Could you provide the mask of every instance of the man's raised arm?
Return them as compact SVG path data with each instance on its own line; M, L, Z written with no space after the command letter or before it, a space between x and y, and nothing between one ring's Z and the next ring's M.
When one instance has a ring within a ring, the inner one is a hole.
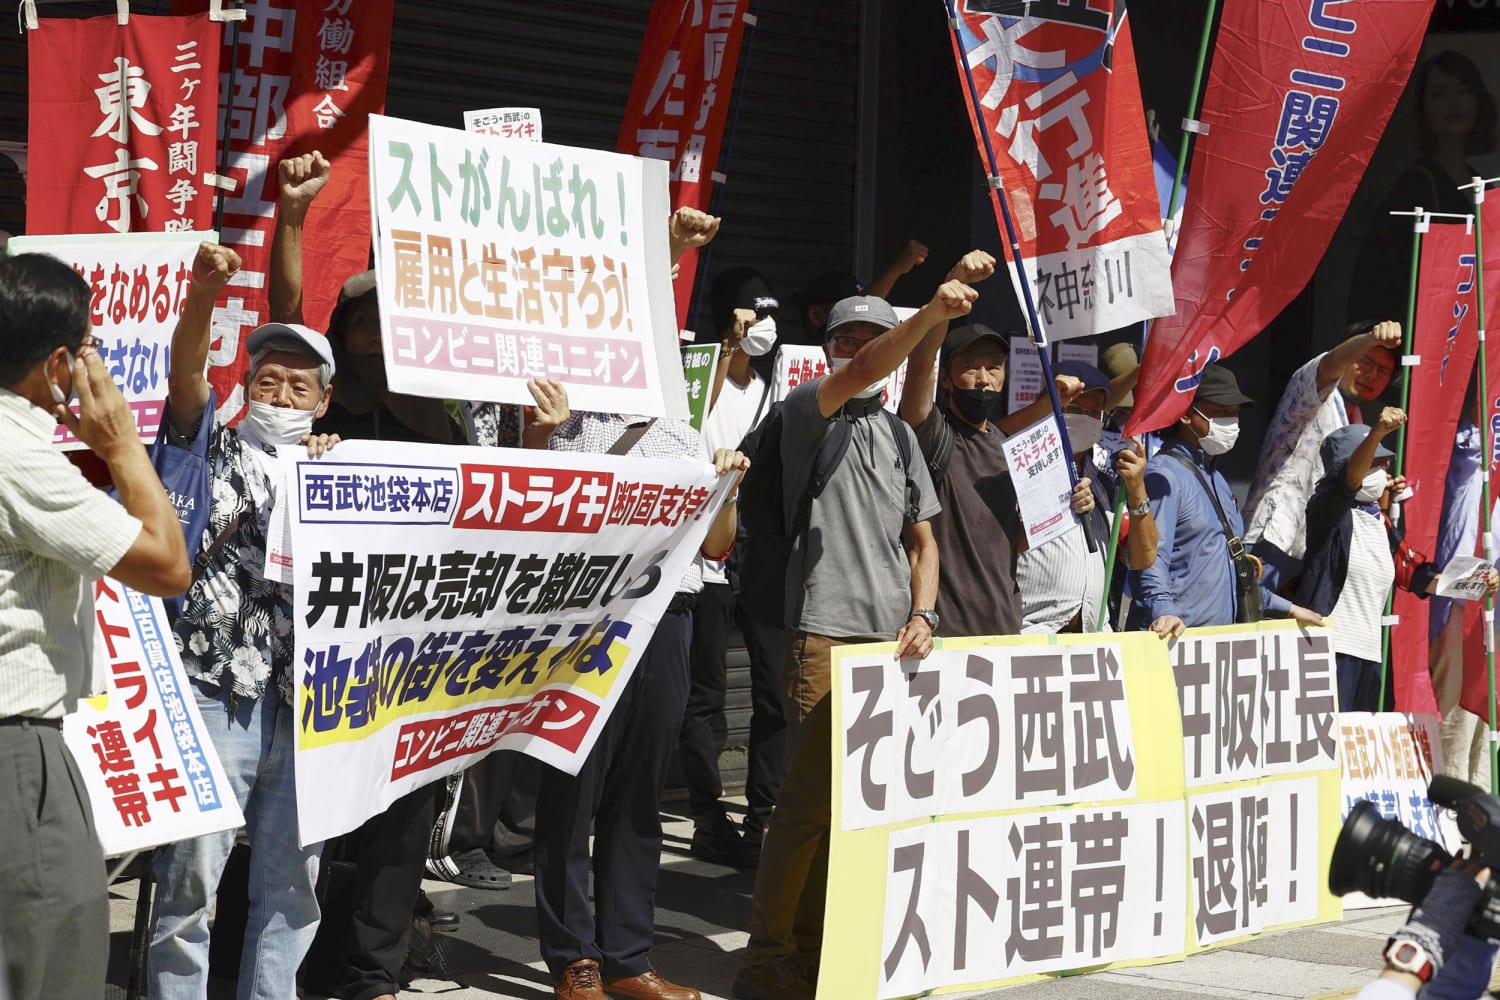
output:
M219 294L242 266L239 256L230 248L205 242L200 245L193 264L191 283L186 294L184 309L173 332L168 379L167 415L173 427L181 434L194 435L210 396L206 372L213 308Z
M949 329L949 321L945 319L935 324L909 355L906 379L897 413L909 425L916 429L926 422L934 407L936 384L936 363ZM994 275L996 262L993 256L983 250L974 250L964 256L950 271L946 279L973 285Z

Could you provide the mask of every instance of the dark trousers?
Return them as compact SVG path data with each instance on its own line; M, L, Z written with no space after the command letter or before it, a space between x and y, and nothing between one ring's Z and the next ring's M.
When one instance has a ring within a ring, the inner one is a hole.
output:
M723 793L718 757L727 733L725 713L727 678L727 651L735 601L729 584L706 583L691 616L692 625L690 686L679 739L679 756L689 795L689 811L696 820L722 808L719 801Z
M648 956L654 932L654 904L662 842L659 804L669 758L677 741L689 687L689 654L692 626L689 613L666 612L577 777L545 765L541 768L535 851L535 889L541 954L554 976L579 959L599 960L608 979L639 975L651 968ZM589 901L589 834L594 829L595 907Z
M351 913L347 942L347 964L340 991L345 1000L370 1000L383 994L399 994L400 974L405 959L413 913L423 877L426 853L442 783L435 782L404 795L345 839L344 857L356 865L350 888Z
M10 1000L59 1000L64 997L90 999L104 996L109 944L109 918L104 862L83 782L57 728L25 722L14 723L0 722L0 858L0 939L3 943L3 973Z
M746 789L747 813L744 828L752 837L762 837L778 800L786 771L786 734L787 726L785 702L787 633L785 629L762 624L753 620L741 607L735 614L747 647L750 661L752 712L749 730Z
M440 831L440 853L452 856L476 848L486 851L494 858L512 857L530 850L534 837L539 762L520 752L502 750L491 754L467 769L460 780L451 815L442 819L447 825L446 831Z
M1344 654L1335 654L1339 710L1343 712L1380 712L1381 663ZM1392 710L1394 706L1394 685L1388 685L1385 710Z

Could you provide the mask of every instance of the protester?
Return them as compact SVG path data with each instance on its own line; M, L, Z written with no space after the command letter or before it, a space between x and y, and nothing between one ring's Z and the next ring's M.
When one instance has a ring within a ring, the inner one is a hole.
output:
M1387 469L1394 455L1379 442L1406 422L1406 413L1395 407L1385 407L1374 427L1341 427L1325 440L1320 451L1325 472L1308 504L1307 523L1309 537L1324 541L1308 559L1297 594L1298 602L1322 614L1331 615L1338 626L1332 631L1341 711L1380 711L1383 618L1393 583L1424 598L1435 591L1442 568L1407 545L1389 516L1393 495L1405 488L1404 477L1392 477ZM1488 587L1492 595L1500 578L1491 568Z
M419 907L427 847L436 815L443 782L437 781L407 793L342 839L331 857L351 860L354 870L349 886L350 909L345 936L346 965L337 985L344 1000L394 1000L401 984L415 912ZM354 275L345 282L330 320L327 338L341 376L334 387L327 411L314 422L313 432L348 439L400 440L442 444L464 443L469 435L459 406L447 407L442 400L393 393L387 389L374 271ZM268 303L272 322L303 324L303 237L307 212L331 176L331 165L318 151L282 160L278 168L279 195L271 257L272 264ZM422 905L428 925L457 923L455 917Z
M785 717L780 688L785 637L783 630L757 622L739 608L727 560L704 560L702 589L693 612L692 679L678 748L695 829L689 850L693 855L718 864L749 868L755 864L783 773ZM709 450L736 449L770 408L770 381L757 373L751 362L766 355L775 344L779 303L763 275L745 267L718 274L710 289L713 320L721 346L709 411L702 428ZM721 799L723 788L717 756L726 736L727 655L731 625L738 623L750 657L752 709L745 790L747 807L743 830L730 819Z
M1050 397L1044 395L1012 415L1004 413L1009 338L981 324L969 323L950 330L948 321L939 321L911 353L898 413L914 430L942 509L931 521L941 565L936 605L938 635L951 636L1018 634L1022 620L1022 596L1017 584L1016 557L1027 541L1001 443L1009 434L1051 414ZM965 255L950 271L947 278L971 285L991 277L997 265L992 255L977 250ZM1056 380L1060 398L1071 401L1083 384L1063 375Z
M1321 616L1278 595L1259 584L1247 584L1246 593L1238 590L1236 568L1250 558L1242 549L1243 518L1227 481L1215 461L1233 447L1239 436L1239 411L1254 401L1241 392L1233 373L1219 364L1205 367L1191 407L1166 433L1162 449L1148 462L1145 483L1159 537L1155 562L1146 569L1133 569L1129 577L1133 601L1129 623L1132 629L1148 628L1163 638L1178 638L1185 628L1244 623L1258 593L1260 607L1272 616L1291 617L1304 626L1322 625Z
M1304 363L1292 376L1266 431L1252 488L1246 502L1247 521L1246 542L1266 567L1266 585L1274 590L1293 587L1306 552L1307 538L1304 523L1308 500L1324 471L1319 457L1322 441L1337 428L1363 422L1359 405L1375 401L1385 390L1397 366L1402 345L1402 329L1396 322L1360 323L1341 345Z
M696 559L684 577L578 775L543 766L538 801L535 859L535 891L541 950L561 1000L604 1000L606 992L619 997L697 1000L699 991L663 980L648 959L654 930L654 902L661 851L660 799L670 756L679 734L690 681L691 610L702 588L702 568ZM722 448L711 455L700 433L681 420L654 420L591 412L570 413L565 387L553 380L533 381L528 385L536 401L535 417L527 430L527 447L600 454L626 454L647 458L713 462L719 476L742 474L749 462L737 451ZM704 558L724 558L734 541L737 511L732 495L710 527L699 551ZM592 852L596 908L590 905L590 830L596 834Z
M195 500L211 505L210 530L192 542L193 576L182 612L171 621L185 672L230 786L244 812L250 848L249 910L239 971L239 997L283 1000L294 995L296 972L315 935L320 916L316 888L322 844L299 847L293 747L293 613L289 589L266 577L266 533L280 490L274 453L276 445L306 444L309 455L322 455L338 438L312 434L313 422L329 408L335 364L326 336L304 326L271 322L254 330L245 343L251 358L245 382L250 407L246 420L231 428L215 415L217 400L205 376L214 300L238 270L241 261L231 249L205 244L199 251L171 347L165 434L168 446L190 449L205 444L212 477L211 492ZM156 885L147 978L152 1000L202 1000L208 987L209 908L236 837L232 830L167 845L154 854Z
M0 648L0 766L7 775L0 796L0 942L0 994L20 1000L103 997L109 948L109 916L103 857L77 765L62 740L61 721L83 699L106 688L95 669L93 581L105 575L146 594L175 597L189 586L190 570L179 520L138 437L136 418L99 357L100 342L90 334L90 286L67 265L44 254L0 258ZM106 464L120 499L118 503L91 486L51 443L60 422ZM80 409L76 415L65 405L76 395Z
M806 510L804 526L797 527L786 572L786 624L790 631L787 664L787 777L764 845L751 908L750 939L733 992L737 998L812 996L815 989L825 901L830 814L832 733L829 700L832 648L854 641L895 641L899 658L923 658L932 650L939 559L930 521L939 511L929 476L909 427L898 427L906 439L898 442L882 410L881 395L888 379L935 324L967 314L977 294L964 283L951 279L911 318L900 324L888 303L866 295L842 300L830 311L825 349L830 373L793 388L782 405L779 455L764 460L781 462L784 522L799 525L799 512ZM847 434L847 449L809 505L803 503L825 442L836 431Z

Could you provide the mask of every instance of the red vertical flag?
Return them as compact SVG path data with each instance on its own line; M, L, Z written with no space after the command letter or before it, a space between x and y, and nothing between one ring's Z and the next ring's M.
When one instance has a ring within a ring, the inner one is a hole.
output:
M44 19L28 35L29 86L27 231L36 235L181 231L211 228L217 149L215 114L219 90L219 60L222 26L204 15L185 17L131 16L123 26L114 15L84 19Z
M237 419L244 407L245 339L253 328L267 321L269 261L278 191L277 166L282 159L319 149L332 163L333 175L313 205L306 222L307 251L304 258L304 315L309 325L323 330L345 279L369 268L370 238L367 139L367 115L384 111L394 0L258 0L244 6L232 93L224 93L219 113L230 143L227 173L235 188L226 195L222 240L241 254L244 264L215 315L209 377L219 399L219 415L226 420ZM175 9L202 9L206 0L177 0ZM226 91L231 56L227 33L223 59Z
M1099 334L1171 312L1173 305L1169 262L1124 0L1093 0L1089 3L1030 3L1025 17L993 12L1000 4L978 0L958 0L954 51L980 153L987 165L990 149L1017 228L1023 267L1045 334L1055 340ZM997 220L1002 213L992 190ZM975 93L967 87L971 72Z
M1166 427L1187 411L1204 366L1229 356L1264 329L1306 285L1333 236L1410 74L1432 10L1432 0L1241 0L1225 5L1202 113L1203 128L1194 153L1185 222L1174 260L1176 315L1155 323L1147 345L1128 434Z
M1477 271L1472 230L1465 225L1433 224L1422 242L1413 350L1421 362L1410 370L1409 421L1407 425L1404 473L1415 497L1402 510L1406 540L1417 550L1430 556L1436 549L1447 473L1466 391L1470 382L1478 348ZM1393 608L1401 623L1391 630L1390 657L1396 708L1404 712L1435 712L1437 708L1428 667L1428 603L1407 591L1397 590Z
M617 146L617 151L671 162L671 205L708 209L713 183L726 180L719 170L719 157L745 27L755 22L748 12L750 0L654 0ZM675 288L679 325L686 322L697 266L697 252L684 256Z
M1485 628L1482 603L1471 601L1465 609L1464 678L1461 706L1488 721L1490 714L1488 691L1488 669L1484 637ZM1482 205L1484 243L1483 282L1488 328L1495 329L1495 309L1500 306L1500 195L1492 191ZM1485 467L1490 478L1490 502L1500 497L1500 460L1495 456L1500 449L1500 344L1487 345L1486 356L1487 395L1482 418L1488 425L1487 434L1489 449ZM1484 555L1483 536L1476 554ZM1491 522L1492 531L1500 528L1500 524Z

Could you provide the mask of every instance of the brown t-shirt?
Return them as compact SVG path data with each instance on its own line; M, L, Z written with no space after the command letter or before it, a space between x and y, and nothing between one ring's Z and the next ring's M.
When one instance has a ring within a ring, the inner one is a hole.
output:
M1005 435L993 422L983 434L935 406L929 418L915 432L924 456L930 456L937 444L941 421L946 421L956 437L945 477L936 487L942 510L931 522L939 553L940 576L936 609L940 617L938 634L945 637L1019 634L1023 608L1015 580L1016 550L1024 531L1002 446Z

